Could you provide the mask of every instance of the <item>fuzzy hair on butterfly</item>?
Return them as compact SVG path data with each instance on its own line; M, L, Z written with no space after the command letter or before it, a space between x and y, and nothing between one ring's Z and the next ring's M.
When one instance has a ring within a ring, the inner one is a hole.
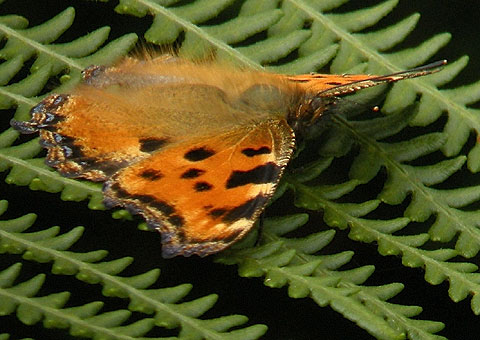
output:
M145 218L149 226L161 233L163 257L199 255L206 256L223 250L244 237L252 228L274 192L295 148L295 137L304 129L321 122L322 117L339 97L373 86L426 75L438 70L446 61L442 61L411 70L383 76L371 75L341 75L315 74L290 76L254 70L240 69L212 61L194 62L171 55L165 55L155 58L127 58L112 67L92 66L83 71L83 82L69 93L49 95L31 110L31 121L12 121L12 126L24 134L39 132L41 145L47 149L46 163L64 176L103 182L104 203L108 207L122 207Z

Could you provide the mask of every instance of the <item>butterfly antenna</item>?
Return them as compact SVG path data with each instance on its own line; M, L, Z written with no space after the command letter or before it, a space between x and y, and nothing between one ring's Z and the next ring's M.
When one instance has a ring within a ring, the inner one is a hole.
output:
M443 66L447 64L447 60L442 60L408 70L380 76L375 76L367 79L355 81L337 86L323 91L318 94L321 97L327 97L343 95L355 92L362 89L371 87L386 83L396 82L401 80L419 77L434 73L440 71Z

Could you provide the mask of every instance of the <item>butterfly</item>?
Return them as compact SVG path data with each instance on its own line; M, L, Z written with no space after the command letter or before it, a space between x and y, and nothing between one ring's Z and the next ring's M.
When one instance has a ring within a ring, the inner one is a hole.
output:
M294 151L296 135L318 122L342 96L373 86L426 75L436 71L446 62L442 61L411 70L382 76L313 74L290 76L254 70L240 69L211 61L195 62L171 55L164 55L154 58L138 59L129 57L111 67L91 66L83 71L83 82L69 93L50 95L31 109L31 121L12 121L11 125L25 135L39 131L41 144L47 151L46 164L56 169L63 176L102 182L105 207L121 206L132 213L142 215L150 227L161 232L162 257L199 255L204 256L221 251L236 242L249 232L272 195Z

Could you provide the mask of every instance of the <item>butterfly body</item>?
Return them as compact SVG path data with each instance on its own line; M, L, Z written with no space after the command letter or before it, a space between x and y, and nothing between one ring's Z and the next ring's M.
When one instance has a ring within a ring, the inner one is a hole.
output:
M250 229L272 195L294 149L296 131L316 122L335 100L337 96L381 83L399 80L407 77L346 76L322 75L286 76L258 71L233 69L217 63L194 63L170 55L141 61L129 58L112 68L91 66L84 71L84 82L70 93L49 96L31 110L32 118L29 122L12 121L12 126L24 133L40 132L41 143L48 151L46 162L65 176L103 182L106 207L121 206L133 213L143 215L150 226L162 233L163 257L199 255L203 256L220 251L244 236Z

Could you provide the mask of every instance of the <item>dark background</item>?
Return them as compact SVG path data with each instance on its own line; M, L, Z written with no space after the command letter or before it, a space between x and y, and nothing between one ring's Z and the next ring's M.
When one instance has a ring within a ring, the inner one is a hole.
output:
M27 188L5 185L3 175L0 181L2 193L1 197L10 200L9 210L1 218L14 218L33 211L39 215L36 224L39 229L59 224L64 232L78 225L86 226L85 234L71 250L85 251L108 248L110 254L109 259L132 255L136 259L133 266L125 271L125 275L138 274L157 266L163 270L157 287L166 287L182 283L192 283L194 287L187 300L213 293L219 294L219 301L204 317L216 317L233 313L247 315L250 319L249 324L265 323L270 327L264 339L289 339L296 340L319 339L373 339L367 333L329 308L320 308L310 299L295 300L288 298L286 289L273 289L265 287L261 279L238 278L235 266L225 266L213 263L212 259L180 258L166 261L161 258L159 248L159 236L153 233L141 232L136 229L136 222L120 222L112 219L109 212L90 211L85 202L62 202L58 195L32 191ZM452 339L474 339L480 332L480 320L470 311L470 297L459 303L452 302L447 295L448 283L432 287L423 280L423 270L403 268L399 258L378 256L375 245L356 244L348 239L345 232L337 231L336 242L347 243L338 249L353 249L356 254L351 263L353 267L370 264L376 264L376 272L366 283L373 285L392 282L401 282L406 285L405 290L391 301L395 303L425 307L420 319L442 321L446 323L446 329L439 334ZM452 32L452 41L431 60L446 59L453 61L466 54L471 57L469 65L450 86L470 83L480 78L479 28L480 6L477 0L452 1L448 0L401 0L396 9L381 22L376 28L394 23L418 11L422 16L416 29L406 41L396 48L412 47L437 33ZM8 0L0 6L0 15L12 13L26 16L32 26L47 20L69 6L76 8L76 18L73 27L64 34L59 41L69 41L76 37L101 26L108 25L112 27L111 39L135 30L140 37L152 21L114 14L113 8L117 2L103 3L83 1L42 0L41 11L38 5L39 0ZM67 306L74 306L88 301L101 300L101 286L84 284L71 277L47 275L47 280L39 295L68 290L73 294ZM39 326L24 326L14 317L0 317L0 332L12 333L12 340L30 336L39 339L69 339L63 330L45 330ZM25 262L20 280L28 279L38 272L49 272L50 265ZM353 0L338 10L345 11L380 2L373 0ZM127 308L126 300L110 299L104 310ZM9 255L0 257L0 270L20 260L19 256ZM286 213L283 207L272 206L271 212ZM177 335L176 330L152 336ZM336 253L335 248L329 248L330 253Z

